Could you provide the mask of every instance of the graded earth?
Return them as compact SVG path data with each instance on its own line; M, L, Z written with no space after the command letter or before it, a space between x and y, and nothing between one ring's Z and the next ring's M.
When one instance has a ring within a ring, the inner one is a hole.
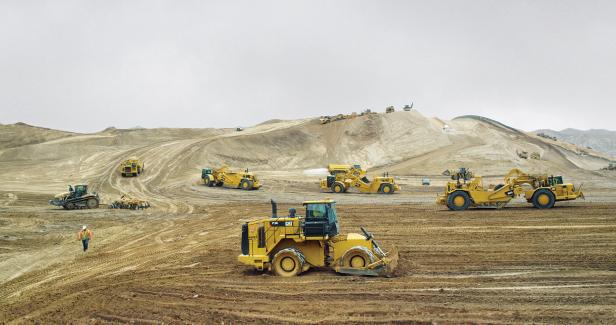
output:
M93 134L80 134L46 129L22 124L0 125L0 301L0 323L61 323L71 320L77 323L179 323L270 324L294 322L331 324L368 323L616 323L616 172L601 169L612 159L608 154L523 132L475 115L444 121L412 111L362 116L321 125L318 119L271 121L245 129L109 129ZM280 213L294 206L301 213L301 201L330 197L337 201L342 233L357 232L363 225L386 250L395 246L401 254L394 277L342 276L331 271L313 269L295 278L282 278L238 264L241 224L270 215L269 199L278 201ZM539 210L518 199L501 209L474 209L456 213L434 203L448 179L440 174L446 169L468 166L488 183L497 184L511 168L562 175L566 182L582 185L586 199L557 203L553 209ZM403 189L394 194L322 193L318 183L328 163L361 163L373 177L389 172ZM248 191L203 186L200 168L225 165L254 172L263 184L259 190ZM69 211L47 204L55 194L66 191L68 185L86 184L101 196L101 208ZM152 208L137 211L108 209L105 205L124 194L151 202ZM117 168L121 161L135 156L146 164L142 175L124 179ZM89 252L83 253L75 236L84 223L95 233ZM539 153L540 159L521 159L520 151ZM422 186L422 178L429 178L432 185Z

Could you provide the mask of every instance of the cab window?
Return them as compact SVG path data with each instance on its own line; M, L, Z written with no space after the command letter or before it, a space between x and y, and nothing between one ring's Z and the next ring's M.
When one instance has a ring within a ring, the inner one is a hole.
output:
M320 204L308 204L306 208L307 211L306 216L308 218L327 218L327 210L326 205Z

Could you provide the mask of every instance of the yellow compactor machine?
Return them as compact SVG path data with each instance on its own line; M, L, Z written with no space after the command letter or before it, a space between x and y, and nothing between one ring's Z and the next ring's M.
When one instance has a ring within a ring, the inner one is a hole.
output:
M228 166L224 166L218 169L206 168L202 169L202 178L204 185L211 187L216 186L224 186L230 188L240 188L244 190L254 190L259 189L261 185L257 177L246 169L244 172L239 172L231 171Z
M347 192L350 188L354 187L358 188L361 193L371 193L392 194L396 191L401 190L400 186L396 184L393 177L386 175L382 177L375 177L372 181L367 178L367 171L362 169L360 165L350 165L328 164L328 170L330 175L320 181L320 187L322 190L329 191L336 193L342 193Z
M326 267L340 273L376 276L390 276L397 264L398 254L395 249L388 253L384 252L376 242L372 234L361 227L363 234L351 233L345 235L339 234L339 229L335 201L327 200L304 202L305 216L297 216L294 209L289 209L289 216L277 216L276 202L272 201L272 217L242 224L241 253L238 257L239 262L253 267L259 270L266 270L273 271L276 275L288 277L297 275L313 267Z
M460 211L472 207L501 208L514 198L522 196L535 207L541 209L552 208L557 201L573 200L584 197L580 186L576 189L573 184L563 182L562 176L549 176L545 174L532 175L525 173L518 169L512 169L504 178L504 183L492 187L484 187L482 177L473 175L467 168L443 172L451 177L453 181L448 182L443 193L437 197L437 203L445 205L451 210Z

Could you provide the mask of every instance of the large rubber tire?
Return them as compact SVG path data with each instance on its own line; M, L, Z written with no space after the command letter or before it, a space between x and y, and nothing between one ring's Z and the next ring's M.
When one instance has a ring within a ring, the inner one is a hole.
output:
M471 203L471 199L467 193L463 191L455 191L448 195L447 201L447 205L450 210L457 211L462 211L468 209Z
M215 185L218 187L222 187L224 183L222 182L217 182Z
M375 261L374 255L368 248L361 246L355 246L346 251L341 260L341 266L349 268L364 268Z
M290 277L299 275L302 271L304 266L304 259L302 254L297 249L291 248L287 248L280 251L275 254L272 260L272 269L274 273L279 276L286 277Z
M331 188L332 192L337 193L344 193L346 188L345 187L343 183L337 181L333 183Z
M382 184L379 190L379 193L386 194L393 194L395 190L392 184Z
M540 209L548 209L553 207L555 203L555 198L554 194L549 190L544 188L540 189L535 192L532 198L532 202L534 207Z
M242 180L240 184L241 189L246 190L252 190L253 186L253 182L249 180Z
M211 181L209 177L205 177L203 180L205 186L212 187L214 185L212 181Z
M66 204L65 207L68 210L72 210L76 208L75 204L71 202L70 202Z
M86 205L88 209L94 209L99 207L99 202L98 200L94 198L91 198L86 201Z

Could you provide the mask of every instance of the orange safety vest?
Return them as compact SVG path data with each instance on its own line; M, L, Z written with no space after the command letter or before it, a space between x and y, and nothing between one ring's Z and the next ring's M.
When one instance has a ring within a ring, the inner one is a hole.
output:
M93 236L92 232L88 229L87 229L79 232L78 237L79 240L83 240L86 239L86 238L91 240Z

